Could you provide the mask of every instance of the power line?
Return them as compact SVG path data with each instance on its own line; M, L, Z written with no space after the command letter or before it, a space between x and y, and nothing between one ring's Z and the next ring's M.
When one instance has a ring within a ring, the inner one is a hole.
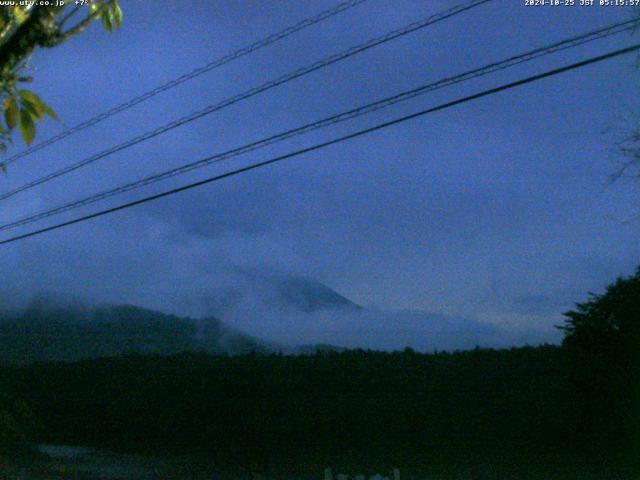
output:
M403 27L344 51L330 56L246 91L183 117L96 154L2 194L0 194L0 201L7 199L17 194L84 167L96 161L150 139L246 99L313 72L325 67L346 59L372 48L454 16L494 0L472 0Z
M633 29L637 23L637 19L618 23L513 56L503 60L425 85L320 120L261 139L210 157L193 162L108 190L50 209L39 212L0 226L0 231L6 230L29 224L55 215L89 205L108 198L213 164L290 138L367 114L423 94L502 70L548 55Z
M2 163L6 166L20 159L57 142L69 136L99 123L106 119L131 108L157 95L208 72L284 39L291 35L339 14L369 0L350 0L339 4L314 16L305 19L280 31L239 49L180 76L91 118L82 122L23 151L12 156Z
M24 234L0 241L0 245L6 244L38 235L139 205L224 179L273 164L355 138L438 111L442 110L497 93L599 62L640 50L640 43L562 67L486 90L469 96L464 97L415 113L401 117L343 136L283 155L221 174L160 193L146 197L97 212Z

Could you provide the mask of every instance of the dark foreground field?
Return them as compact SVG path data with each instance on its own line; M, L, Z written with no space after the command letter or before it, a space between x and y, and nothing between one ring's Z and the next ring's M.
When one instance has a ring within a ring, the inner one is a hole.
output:
M459 478L633 478L636 458L627 432L612 428L621 417L580 397L564 350L556 346L501 350L477 350L455 353L419 354L409 350L396 353L353 351L306 356L252 355L234 357L187 354L170 357L140 356L86 360L82 362L5 366L1 369L5 402L21 414L12 415L26 442L93 447L101 450L161 458L189 458L187 463L247 477L262 473L285 477L301 475L319 478L325 467L350 474L388 474L392 468L400 468L404 477Z

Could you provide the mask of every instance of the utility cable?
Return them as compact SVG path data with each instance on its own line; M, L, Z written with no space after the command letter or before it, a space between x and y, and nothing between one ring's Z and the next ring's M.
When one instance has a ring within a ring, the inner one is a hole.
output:
M544 56L627 31L635 29L636 19L612 25L523 53L503 60L425 85L311 123L270 136L207 158L196 161L159 173L53 208L30 215L0 226L0 232L28 224L121 194L179 175L268 146L305 133L356 118L427 93L515 66Z
M157 87L84 121L34 145L29 148L10 157L1 163L6 166L18 160L57 142L75 133L79 132L99 123L106 119L131 108L157 95L199 76L284 39L293 34L348 10L369 0L349 0L316 15L305 19L280 31L239 49L167 82Z
M439 111L543 79L636 51L640 49L640 43L631 46L548 71L464 97L415 113L397 118L362 130L283 155L227 172L157 194L123 204L57 224L0 241L0 245L11 243L65 227L153 201L162 198L247 172L328 147L358 137Z
M420 21L415 22L337 54L332 55L312 64L289 73L239 94L178 119L126 141L122 143L39 178L7 192L0 194L0 201L5 200L19 193L35 187L84 167L113 154L126 149L222 109L268 90L358 54L367 50L464 12L494 0L473 0L428 17Z

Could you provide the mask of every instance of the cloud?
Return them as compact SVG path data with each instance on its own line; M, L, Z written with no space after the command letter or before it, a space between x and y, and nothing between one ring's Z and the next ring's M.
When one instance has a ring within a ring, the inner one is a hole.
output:
M513 332L469 318L462 318L441 314L416 311L397 311L366 309L358 311L332 310L310 313L273 309L268 310L260 307L246 305L223 316L224 320L238 329L250 334L273 342L290 346L319 343L352 348L399 350L409 346L419 351L469 349L477 346L492 347L541 343L550 339L539 332Z
M234 328L274 343L290 346L321 343L344 347L395 350L402 349L408 346L421 351L468 349L476 346L495 347L549 341L550 336L543 331L528 329L505 329L470 317L456 316L433 312L364 308L352 303L328 287L312 280L271 272L258 271L254 270L238 272L234 281L228 285L224 295L214 295L208 303L208 309Z

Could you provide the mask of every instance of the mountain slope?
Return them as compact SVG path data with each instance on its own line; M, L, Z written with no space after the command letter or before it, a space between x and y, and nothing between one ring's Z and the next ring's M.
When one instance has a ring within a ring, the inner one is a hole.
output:
M179 317L132 306L116 306L96 308L38 306L17 315L3 315L0 319L0 362L22 363L36 361L61 360L68 361L83 358L110 356L135 353L167 355L187 351L204 351L210 353L220 353L237 354L268 351L268 347L258 340L233 330L215 318L197 320Z
M282 277L273 282L275 290L277 291L284 303L306 313L310 313L322 310L331 309L346 309L359 310L361 307L345 297L341 295L329 287L317 281L300 277Z
M213 292L205 302L207 310L226 321L229 316L236 317L250 318L279 313L306 315L321 312L351 312L361 310L360 306L323 283L313 279L301 276L270 272L258 271L235 271L226 286L220 287Z

